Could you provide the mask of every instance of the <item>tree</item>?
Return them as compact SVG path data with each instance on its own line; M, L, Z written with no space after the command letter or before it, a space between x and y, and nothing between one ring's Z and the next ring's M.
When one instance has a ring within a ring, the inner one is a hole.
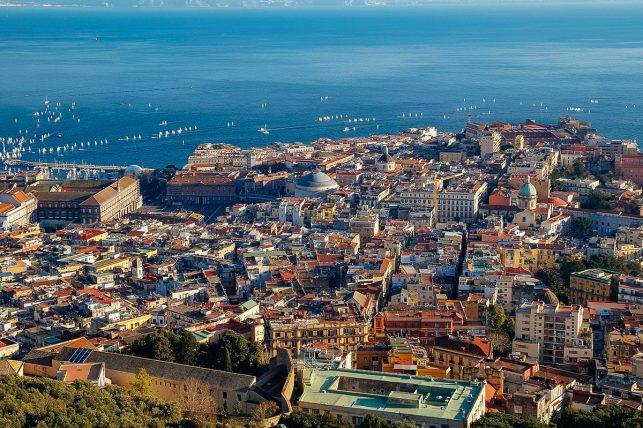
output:
M601 191L595 191L590 194L587 202L584 207L591 209L600 209L607 210L611 209L611 204L613 197L609 192Z
M337 419L334 415L327 414L317 415L310 415L296 408L294 411L288 414L284 414L280 419L280 423L285 425L288 428L354 428L353 424L347 421Z
M560 269L564 284L564 286L568 289L571 273L581 271L587 268L585 264L582 261L573 259L566 256L560 263Z
M571 230L570 232L573 237L582 239L591 236L592 232L592 222L591 218L583 217L576 217L571 220Z
M484 416L472 424L472 428L548 428L548 425L532 419L523 419L510 414L500 413L486 413Z
M416 425L412 422L407 419L403 419L403 420L395 422L393 425L393 428L416 428Z
M253 410L253 415L257 420L262 421L275 415L278 413L279 409L278 405L273 401L263 401Z
M167 334L161 334L152 338L152 358L158 360L173 362L174 360L174 356L173 354L170 340Z
M20 428L25 427L90 427L100 428L123 427L141 428L148 427L181 427L183 422L179 407L173 403L164 403L152 397L134 395L123 388L111 385L101 388L88 382L78 381L68 384L51 379L9 376L2 376L0 380L0 426Z
M587 427L605 428L610 427L618 428L637 427L643 426L643 415L638 411L622 406L602 406L592 411L582 411L573 409L568 407L558 414L553 421L558 428Z
M606 254L595 254L590 257L587 263L588 268L598 268L628 275L638 276L641 272L640 263L636 260L628 260L616 257Z
M367 414L362 422L358 428L390 428L390 425L384 420L380 417L372 414Z
M207 345L202 355L201 365L204 367L255 375L260 373L263 368L264 357L262 348L260 344L249 340L244 336L233 334L227 334L220 338L219 342L214 342Z
M142 357L166 361L171 361L183 364L192 365L196 365L198 361L198 357L200 346L195 337L192 333L184 330L176 331L168 329L160 329L151 334L143 336L135 341L128 350L130 354Z
M232 372L233 370L232 362L230 352L227 348L225 350L224 348L225 359L224 371Z
M508 336L508 335L502 332L489 332L487 335L488 339L493 343L494 354L497 358L496 352L502 356L508 355L511 351L511 341Z
M189 378L183 382L182 389L179 393L178 401L182 410L190 417L204 418L211 421L216 420L217 408L217 404L213 394L212 388L207 384L195 378Z
M578 158L573 162L572 167L572 172L574 176L581 179L586 177L587 173L584 161L580 158Z
M152 384L151 379L148 373L144 368L140 368L137 372L131 389L132 393L139 396L148 397L152 395Z
M506 318L504 310L501 306L495 304L491 304L487 309L487 330L492 331L499 331L502 327L505 322Z

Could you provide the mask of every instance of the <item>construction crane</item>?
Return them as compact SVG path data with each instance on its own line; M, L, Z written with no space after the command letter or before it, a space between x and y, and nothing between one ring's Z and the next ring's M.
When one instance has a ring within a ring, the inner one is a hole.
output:
M436 225L438 218L438 207L437 194L438 183L439 183L455 178L465 175L463 172L447 176L437 177L437 172L435 172L433 180L433 201L432 214L431 219L432 225Z

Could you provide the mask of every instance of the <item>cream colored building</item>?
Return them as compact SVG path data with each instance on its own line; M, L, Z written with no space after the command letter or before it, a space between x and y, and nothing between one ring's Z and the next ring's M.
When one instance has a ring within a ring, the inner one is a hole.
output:
M564 306L559 304L549 305L536 301L535 302L522 304L516 311L515 336L513 343L513 352L520 352L526 355L529 359L548 365L555 366L570 363L574 363L582 359L592 358L591 332L585 331L582 324L583 316L583 307L578 305Z

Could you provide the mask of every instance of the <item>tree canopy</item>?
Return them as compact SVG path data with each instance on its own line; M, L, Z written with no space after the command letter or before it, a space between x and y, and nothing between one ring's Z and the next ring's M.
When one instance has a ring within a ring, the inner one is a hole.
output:
M264 352L260 344L249 340L245 336L230 334L224 335L217 343L199 344L192 333L180 330L161 329L153 333L137 339L130 347L127 352L136 356L197 366L240 373L257 375L263 370Z
M0 380L0 426L40 428L51 427L109 428L114 427L168 427L209 426L197 421L184 420L178 406L173 403L165 403L153 398L140 395L134 395L122 388L110 385L104 388L100 388L90 383L78 381L70 384L43 378L28 378L9 376L2 376Z

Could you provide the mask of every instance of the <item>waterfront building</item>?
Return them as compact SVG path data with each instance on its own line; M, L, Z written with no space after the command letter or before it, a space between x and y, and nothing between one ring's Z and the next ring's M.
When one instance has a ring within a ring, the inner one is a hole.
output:
M121 178L88 198L79 204L80 212L80 222L83 224L91 224L103 221L107 221L120 218L127 214L132 213L142 206L143 202L141 196L139 179L128 175Z
M616 155L614 164L615 166L615 172L617 176L630 180L638 185L643 185L643 153L635 153L637 154L621 155Z

